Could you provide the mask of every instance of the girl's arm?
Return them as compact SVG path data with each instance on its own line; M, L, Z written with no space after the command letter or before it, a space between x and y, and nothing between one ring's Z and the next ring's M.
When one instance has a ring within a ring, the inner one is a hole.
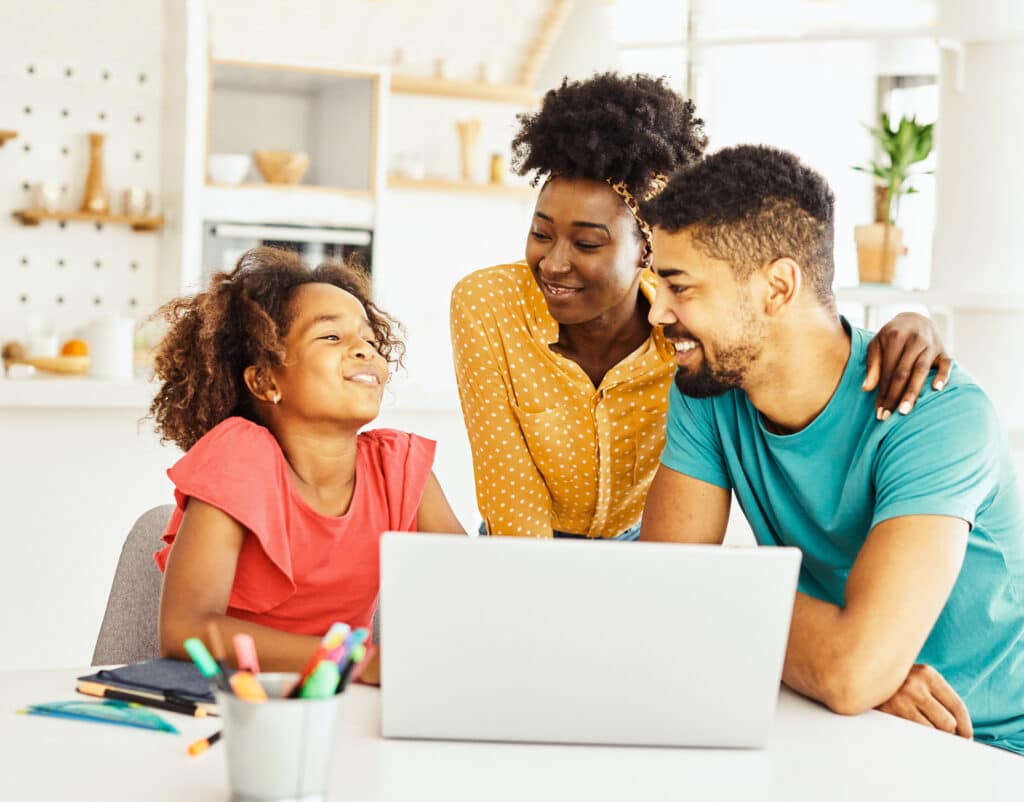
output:
M464 529L452 510L435 476L432 471L426 485L417 513L417 530L421 532L429 532L449 534L466 534ZM381 673L381 654L378 649L367 663L360 670L358 681L369 685L379 685Z
M207 628L210 623L217 624L225 644L230 644L233 634L245 632L254 638L262 670L275 671L300 671L319 643L318 637L293 634L239 620L225 615L235 575L237 561L246 532L238 522L219 509L192 497L188 503L166 565L161 598L159 623L160 649L163 656L187 660L188 656L183 647L184 639L195 636L208 643Z
M424 490L420 504L417 511L417 530L421 532L449 533L465 534L465 530L453 512L435 475L432 471Z
M901 313L880 329L868 346L866 378L862 386L865 391L879 390L876 399L877 417L882 420L898 409L901 414L908 414L916 403L931 369L937 369L932 385L935 390L941 390L948 380L952 367L952 357L946 352L937 328L929 318L915 313Z

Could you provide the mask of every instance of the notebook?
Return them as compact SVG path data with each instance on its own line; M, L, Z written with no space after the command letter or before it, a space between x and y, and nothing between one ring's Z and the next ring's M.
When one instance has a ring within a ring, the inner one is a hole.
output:
M192 662L163 658L159 658L112 669L102 669L93 674L77 677L78 682L89 682L158 699L183 700L209 705L208 712L215 712L214 698L210 688L210 681L203 676Z

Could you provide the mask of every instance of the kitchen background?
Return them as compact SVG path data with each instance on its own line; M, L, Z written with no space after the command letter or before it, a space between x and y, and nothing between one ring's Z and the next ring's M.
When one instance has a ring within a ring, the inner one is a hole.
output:
M470 459L451 368L447 318L448 294L457 279L476 268L521 258L535 191L507 170L516 114L531 109L544 89L606 68L661 73L696 100L714 149L739 142L765 142L794 150L828 177L837 195L837 280L844 313L876 323L903 307L933 312L958 356L989 388L1019 450L1024 451L1018 380L1000 362L1024 329L1024 303L1013 233L1024 209L1015 189L1024 175L1014 138L1024 122L1020 91L1008 76L1024 74L1021 8L1007 0L965 3L825 0L666 2L655 0L520 0L509 2L382 0L101 0L82 2L0 0L0 339L42 348L77 337L98 344L96 321L133 318L136 368L132 378L59 377L0 378L0 534L7 557L0 565L0 669L81 664L89 658L121 544L137 515L172 498L165 470L179 454L159 443L144 417L151 394L144 359L160 328L144 321L163 300L199 287L209 272L259 240L307 242L311 254L358 249L370 263L378 302L407 324L407 366L390 385L379 425L410 429L438 439L437 473L466 529L477 526ZM859 288L852 228L872 218L872 180L850 169L877 156L864 126L884 110L940 120L936 170L905 203L901 218L910 250L897 267L896 288ZM41 183L62 211L80 207L90 163L89 133L103 133L103 174L114 213L122 212L125 189L151 201L137 232L127 221L44 220L29 226L14 213L38 207ZM208 154L247 154L264 149L309 152L310 166L298 186L271 186L244 160L239 175L208 175ZM478 141L464 175L456 123L479 120ZM745 526L736 514L732 536L742 540Z

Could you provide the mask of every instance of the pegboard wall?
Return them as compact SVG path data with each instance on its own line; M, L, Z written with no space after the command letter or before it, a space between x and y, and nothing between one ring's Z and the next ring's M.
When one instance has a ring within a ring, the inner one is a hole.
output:
M160 213L161 49L159 4L144 3L145 13L157 15L146 24L134 26L131 12L140 12L139 4L110 1L92 25L108 25L99 37L81 28L89 22L79 17L89 4L68 4L70 13L55 14L45 25L58 32L45 40L32 30L8 31L2 38L19 39L15 47L0 46L0 128L18 132L0 148L0 327L0 339L24 339L34 330L51 331L62 339L78 335L92 319L114 313L142 320L154 307L161 232L135 232L125 225L46 221L37 226L22 226L10 213L33 205L34 184L54 181L60 188L59 210L76 210L81 204L89 161L88 132L104 133L104 177L113 213L121 213L124 188L139 185L151 194L153 211ZM27 27L31 21L23 16L19 24Z

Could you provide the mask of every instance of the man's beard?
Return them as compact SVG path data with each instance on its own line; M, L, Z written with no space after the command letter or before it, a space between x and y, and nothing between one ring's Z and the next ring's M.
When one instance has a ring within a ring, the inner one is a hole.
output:
M706 398L719 396L733 389L743 389L748 368L760 357L761 349L757 337L748 342L718 349L716 365L712 366L701 342L697 341L702 353L701 362L695 371L679 367L676 371L674 377L675 384L683 395L696 398ZM680 339L690 336L669 326L664 332L671 339Z

